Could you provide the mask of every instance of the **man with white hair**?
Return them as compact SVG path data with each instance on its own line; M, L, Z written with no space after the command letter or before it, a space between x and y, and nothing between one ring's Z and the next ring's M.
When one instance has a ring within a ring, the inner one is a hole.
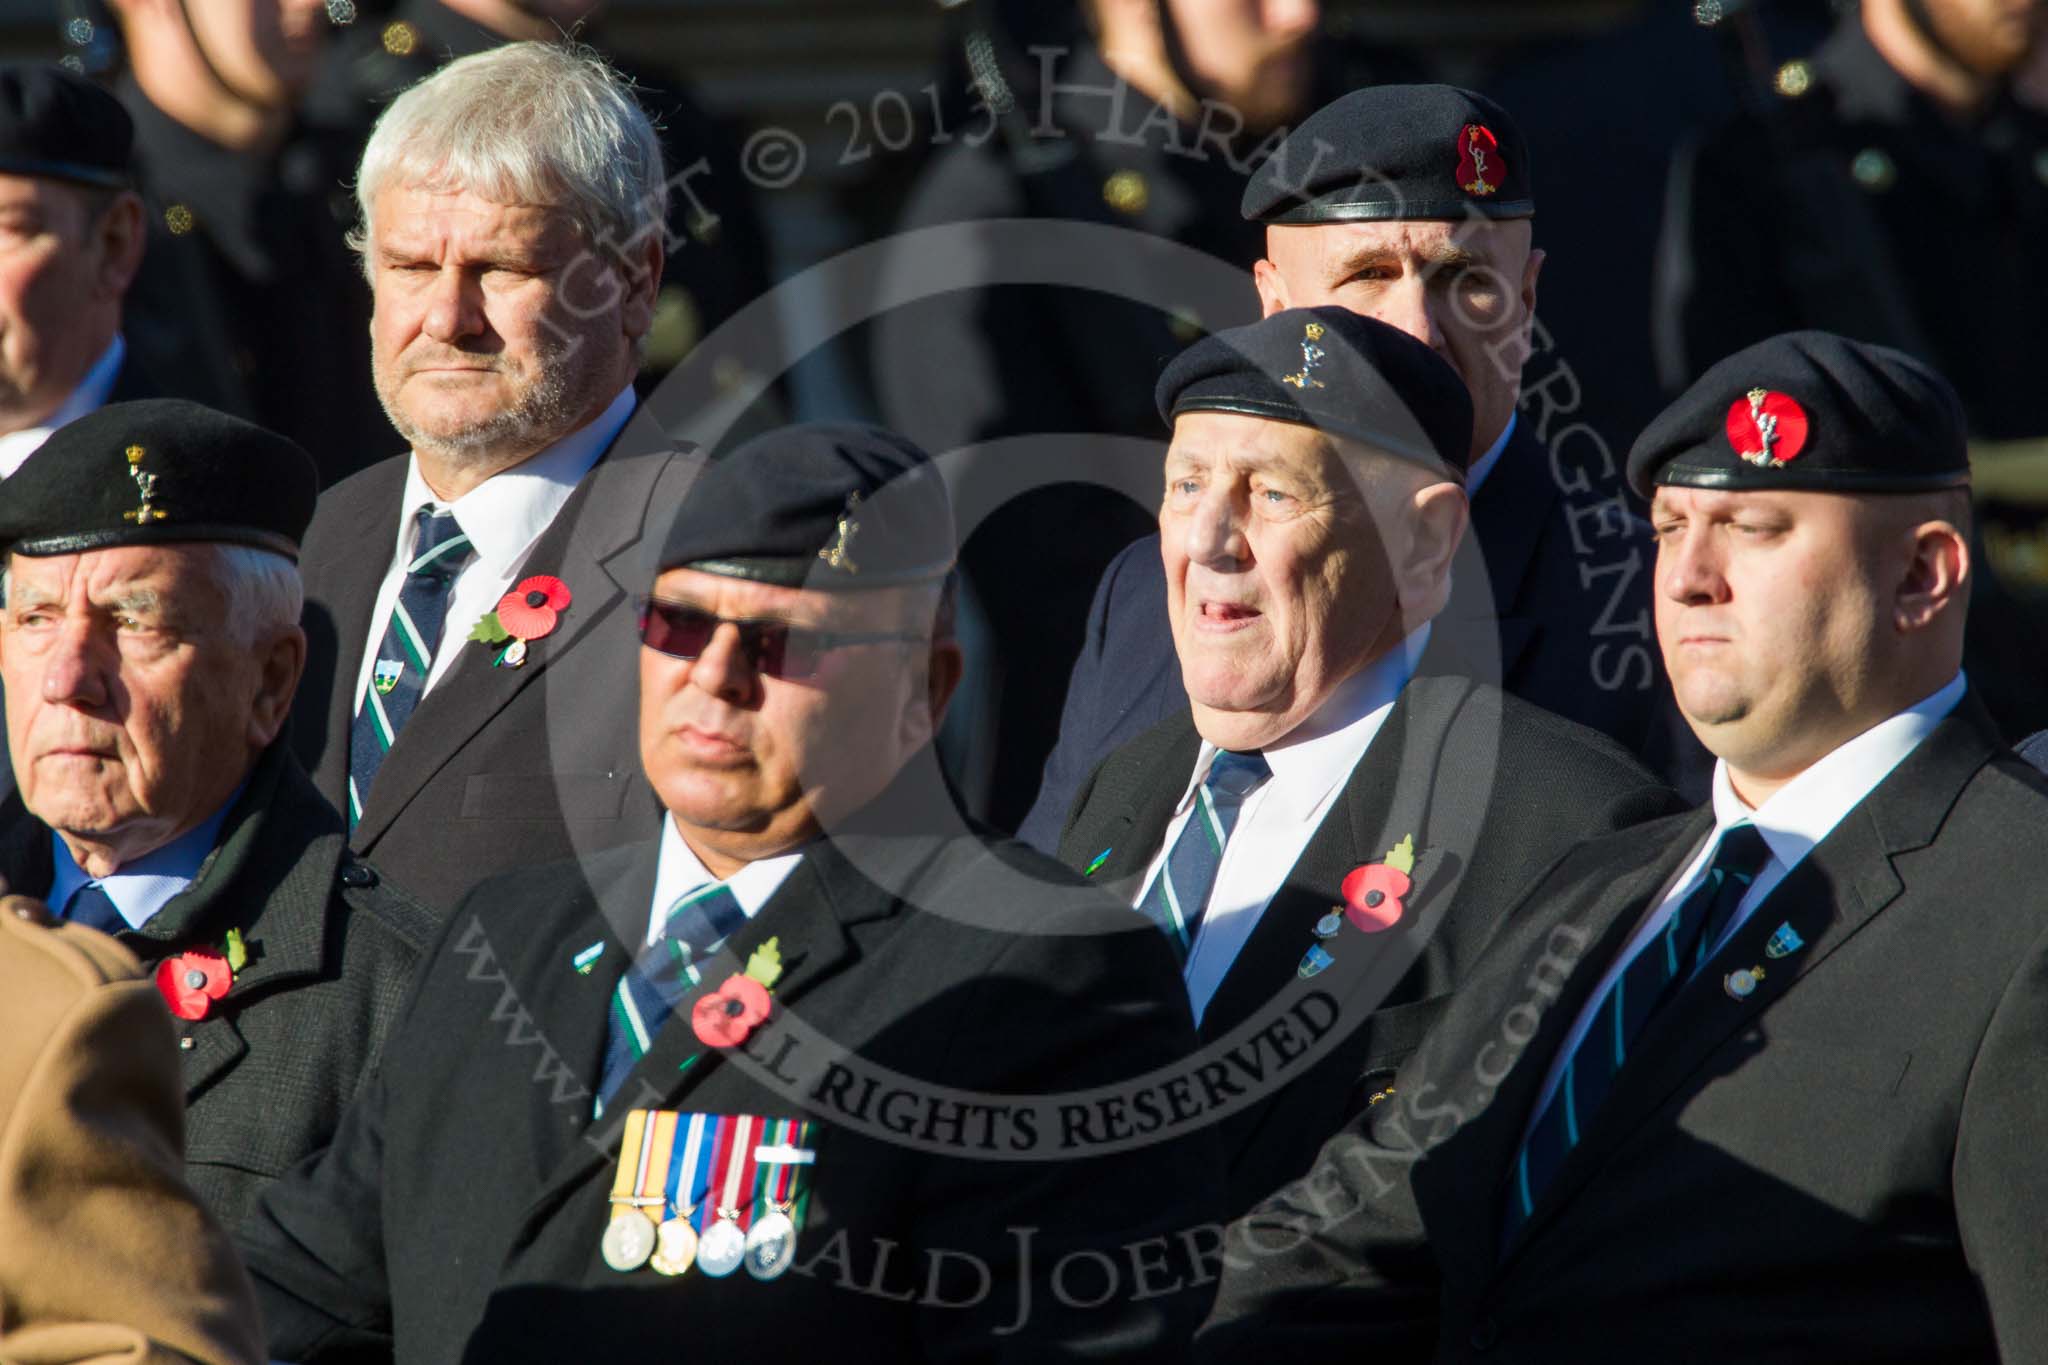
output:
M192 403L166 400L113 404L60 429L10 481L1 508L0 674L17 795L0 808L0 876L12 891L41 898L63 919L113 934L149 968L179 1031L191 1185L225 1223L238 1221L263 1186L327 1141L376 1054L433 927L433 916L347 853L342 825L281 739L306 654L296 553L315 500L316 474L309 455L285 438Z
M395 101L379 121L360 166L358 243L374 295L373 356L379 398L411 449L340 484L322 497L304 553L312 648L294 730L318 786L348 819L353 847L442 909L483 877L625 842L653 823L657 805L639 772L630 715L637 644L628 589L647 506L678 498L698 465L636 411L632 383L662 274L666 188L659 140L625 83L587 48L527 41L454 62Z

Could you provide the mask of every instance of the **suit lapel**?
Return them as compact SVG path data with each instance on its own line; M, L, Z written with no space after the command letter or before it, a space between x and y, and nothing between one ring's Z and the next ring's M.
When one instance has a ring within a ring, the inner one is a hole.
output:
M1185 707L1136 740L1120 764L1116 758L1097 779L1094 800L1101 804L1089 810L1086 825L1078 825L1071 838L1076 870L1085 870L1098 856L1107 855L1088 877L1106 892L1127 904L1136 903L1144 875L1160 848L1192 773L1202 742Z
M1542 1221L1559 1209L1734 1036L1820 965L1901 894L1905 885L1893 861L1898 854L1928 845L1968 781L2000 745L1973 695L1802 860L1647 1027L1582 1141L1567 1158L1536 1207L1521 1241L1525 1246ZM1807 946L1795 953L1773 960L1766 948L1779 924L1789 924ZM1761 967L1761 978L1750 995L1737 999L1724 985L1728 973Z
M522 667L492 667L492 650L464 643L468 624L451 620L445 629L443 647L462 650L457 662L423 700L381 766L353 835L354 846L367 853L429 780L520 693L614 613L625 611L633 593L643 590L645 567L632 552L641 537L647 512L657 504L656 485L679 462L693 475L696 460L654 444L666 439L638 409L613 450L582 483L539 540L520 573L551 573L566 582L575 598L555 633L533 643ZM368 626L353 643L356 658L343 689L351 692Z
M322 604L328 620L321 622L308 612L309 655L306 684L316 686L323 675L318 654L326 654L331 664L325 674L327 710L321 736L299 735L294 738L321 791L339 810L346 811L351 728L356 681L367 649L377 594L389 561L377 556L377 531L371 529L368 554L362 540L346 534L334 538L332 553L301 565L308 582L335 584L340 591L327 594ZM404 457L390 460L361 476L360 491L350 488L351 504L337 511L345 525L380 529L387 538L397 525L408 465ZM332 639L319 638L323 630L332 631Z
M1416 1167L1413 1190L1446 1273L1476 1284L1489 1280L1496 1265L1505 1174L1514 1161L1544 1081L1570 1029L1653 900L1663 892L1714 824L1710 807L1661 825L1662 842L1646 837L1641 860L1619 868L1589 892L1584 911L1554 904L1526 921L1518 951L1490 959L1512 963L1512 975L1471 983L1461 997L1480 1027L1471 1033L1446 1019L1439 1034L1459 1037L1475 1050L1453 1055L1441 1072L1463 1076L1484 1074L1487 1050L1501 1048L1501 1012L1505 997L1524 998L1533 982L1551 975L1558 948L1553 936L1566 924L1584 934L1583 945L1556 997L1542 1011L1539 1024L1480 1115L1466 1124L1441 1152Z

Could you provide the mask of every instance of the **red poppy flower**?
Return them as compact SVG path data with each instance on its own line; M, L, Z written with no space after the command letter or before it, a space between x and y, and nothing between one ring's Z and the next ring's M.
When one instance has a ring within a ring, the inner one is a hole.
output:
M1392 927L1404 912L1403 900L1413 886L1409 876L1383 863L1359 866L1346 876L1341 885L1346 917L1352 925L1364 932L1377 933Z
M756 1026L767 1018L770 1011L770 998L767 989L754 979L743 974L735 974L727 979L717 991L698 1000L692 1008L692 1025L697 1038L709 1047L730 1048L743 1043Z
M514 637L528 641L545 637L556 628L559 613L571 605L572 593L560 579L546 575L537 575L522 580L498 602L496 612L500 625Z
M155 982L173 1015L191 1022L205 1018L211 1010L212 1002L224 998L232 985L233 973L225 957L209 951L191 950L163 961L156 970Z

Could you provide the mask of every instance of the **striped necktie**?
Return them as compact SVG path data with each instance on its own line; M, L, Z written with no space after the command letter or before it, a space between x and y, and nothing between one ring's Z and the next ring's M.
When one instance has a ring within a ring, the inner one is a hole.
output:
M419 508L414 556L406 568L399 596L379 645L371 678L351 727L349 813L351 828L359 820L382 762L423 695L442 638L453 582L476 552L451 511Z
M647 1051L681 998L696 984L695 962L716 952L748 919L737 899L724 882L711 882L680 898L667 914L661 937L641 953L620 979L611 1004L599 1091L599 1112Z
M1753 824L1741 823L1724 830L1704 880L1670 917L1663 933L1646 942L1613 983L1561 1075L1557 1089L1531 1129L1510 1175L1504 1213L1502 1250L1509 1248L1529 1217L1536 1202L1598 1111L1646 1024L1710 956L1749 887L1772 855L1768 845Z
M1160 926L1174 946L1180 961L1186 962L1221 865L1224 850L1245 800L1272 774L1262 753L1218 751L1198 792L1196 803L1153 883L1139 902L1139 908Z

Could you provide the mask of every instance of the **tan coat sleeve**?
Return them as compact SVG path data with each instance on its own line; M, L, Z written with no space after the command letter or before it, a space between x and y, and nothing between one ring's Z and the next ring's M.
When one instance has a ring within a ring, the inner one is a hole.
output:
M88 929L35 926L0 908L0 1365L71 1365L75 1362L261 1362L266 1358L252 1288L227 1238L183 1182L182 1092L170 1019L152 983L138 979L137 961L111 940Z

